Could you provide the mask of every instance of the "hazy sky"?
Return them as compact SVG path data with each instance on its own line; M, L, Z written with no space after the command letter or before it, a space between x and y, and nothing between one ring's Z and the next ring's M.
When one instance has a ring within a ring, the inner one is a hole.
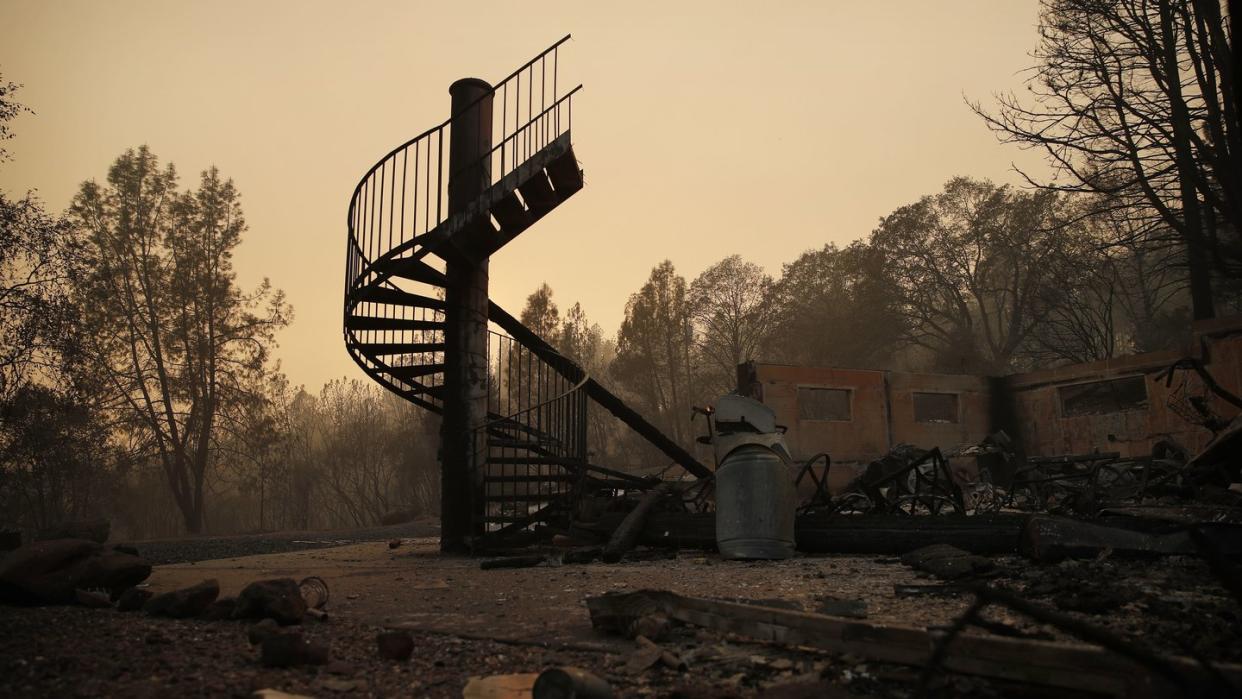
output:
M350 194L359 177L390 148L448 117L448 84L465 75L496 81L568 32L575 37L559 54L562 87L586 83L575 102L574 143L587 178L587 187L495 256L491 265L492 298L516 314L528 292L546 280L562 309L580 300L589 317L614 333L627 300L659 261L668 257L688 280L726 255L738 253L773 273L806 249L865 237L880 217L964 174L1017 184L1011 163L1038 169L1036 155L1000 145L962 100L1019 88L1035 41L1036 0L745 2L344 2L0 0L0 73L25 86L18 98L38 113L15 120L14 162L0 166L0 187L12 193L35 188L53 210L64 208L83 179L103 179L111 162L125 149L146 143L162 160L175 162L187 186L212 163L239 186L250 229L235 257L239 278L248 288L267 275L295 307L295 323L280 336L279 357L291 380L314 390L331 377L363 375L346 355L341 333L345 219Z

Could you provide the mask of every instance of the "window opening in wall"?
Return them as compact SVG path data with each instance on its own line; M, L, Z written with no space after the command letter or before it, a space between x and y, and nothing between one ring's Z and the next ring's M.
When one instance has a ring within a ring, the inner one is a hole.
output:
M1145 379L1142 375L1063 386L1057 388L1061 407L1062 417L1116 413L1124 411L1147 409L1148 399Z
M914 421L921 423L928 423L955 424L959 422L959 401L957 393L913 392L913 405Z
M819 420L848 421L852 419L851 408L851 390L834 388L800 388L798 390L798 402L799 418L803 420Z

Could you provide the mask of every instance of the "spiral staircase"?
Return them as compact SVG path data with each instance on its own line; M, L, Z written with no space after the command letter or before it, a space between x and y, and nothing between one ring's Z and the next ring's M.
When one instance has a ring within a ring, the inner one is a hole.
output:
M465 109L389 152L364 175L353 192L349 209L343 334L348 352L367 374L390 391L431 412L443 413L448 400L445 378L447 314L455 312L445 304L446 264L454 260L485 260L582 189L584 183L571 138L573 99L582 85L561 94L557 85L560 49L570 37L566 36L491 88L487 95L492 114L481 125L463 118ZM601 488L630 489L650 486L649 480L588 463L587 420L591 406L603 407L697 477L711 477L708 470L542 338L490 300L487 305L487 420L473 426L484 453L473 455L482 475L461 506L470 508L478 534L499 538L541 522L566 521L578 496ZM486 143L494 145L475 162L450 166L449 153L455 122L461 139L466 125L490 130ZM477 197L451 214L448 205L449 184L467 170L484 178Z

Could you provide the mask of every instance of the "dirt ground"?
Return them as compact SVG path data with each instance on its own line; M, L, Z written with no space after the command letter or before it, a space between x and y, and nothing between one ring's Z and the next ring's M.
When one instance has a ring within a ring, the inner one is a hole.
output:
M637 647L633 641L605 636L592 629L584 599L615 590L663 589L698 597L759 601L806 610L865 617L868 622L933 627L947 626L968 607L970 595L952 590L890 558L874 556L801 556L782 562L727 562L700 552L642 552L627 562L482 570L476 558L440 556L435 538L411 538L392 550L383 542L158 566L148 582L153 593L182 588L212 577L220 582L221 596L234 596L249 582L266 578L320 576L330 586L329 621L305 623L307 635L330 644L333 661L324 666L279 670L263 668L241 622L155 619L136 613L61 607L0 609L0 696L245 696L262 687L314 696L460 696L471 677L538 672L552 665L578 665L606 678L621 696L914 696L918 675L915 669L867 663L861 658L759 643L684 627L663 643L688 662L684 672L662 667L634 670L625 665ZM1235 662L1242 658L1240 611L1200 561L1178 558L1158 562L1096 560L1037 567L1019 558L1001 557L995 583L1164 651ZM961 676L936 678L933 696L1012 696L1017 689ZM407 662L383 661L375 651L375 633L385 626L412 630L417 646ZM1003 610L990 610L991 631L1040 638L1068 638Z

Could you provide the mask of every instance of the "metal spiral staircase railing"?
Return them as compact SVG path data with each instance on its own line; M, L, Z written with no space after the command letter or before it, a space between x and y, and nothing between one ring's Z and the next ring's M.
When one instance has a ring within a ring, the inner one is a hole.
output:
M581 189L584 181L571 142L572 102L581 85L561 95L558 89L559 49L570 37L566 36L490 89L492 146L476 161L449 172L448 148L454 126L466 109L392 150L366 173L355 188L349 207L344 318L346 349L362 369L385 388L430 411L442 413L445 399L445 260L485 259ZM474 428L483 434L483 487L472 506L483 530L502 533L567 514L571 498L592 482L635 487L643 480L587 463L586 425L589 403L601 404L697 475L708 476L710 472L514 317L488 301L488 321L504 332L488 331L488 419ZM486 179L482 191L463 210L449 214L448 184L469 167Z

